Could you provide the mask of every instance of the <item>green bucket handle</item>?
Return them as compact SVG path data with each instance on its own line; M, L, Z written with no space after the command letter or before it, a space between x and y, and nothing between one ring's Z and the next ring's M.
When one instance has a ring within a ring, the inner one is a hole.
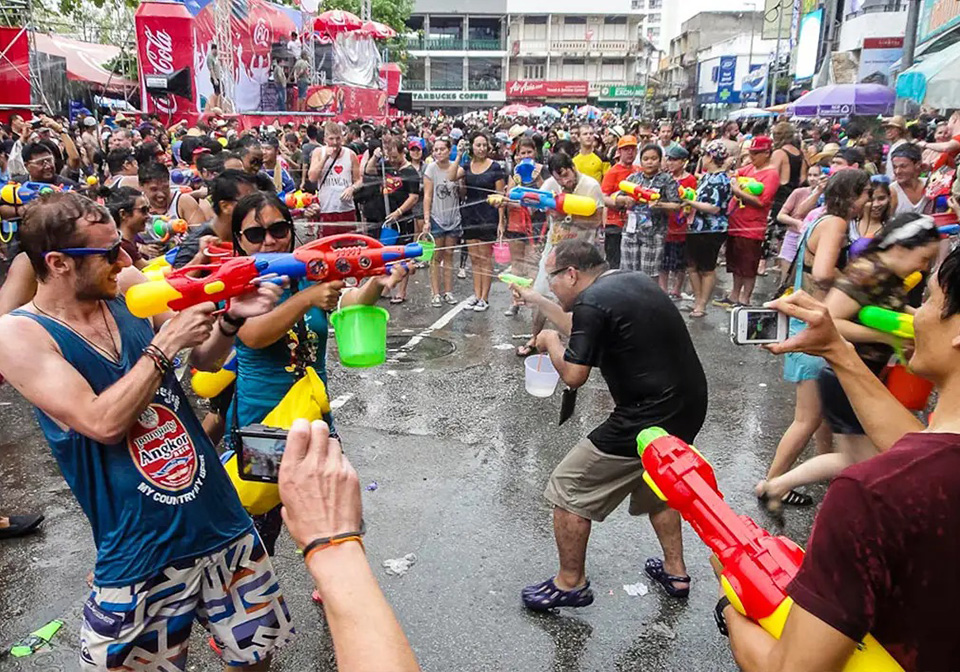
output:
M430 263L435 252L436 244L434 236L428 232L422 232L416 237L415 242L420 243L423 249L423 253L418 258L425 263Z

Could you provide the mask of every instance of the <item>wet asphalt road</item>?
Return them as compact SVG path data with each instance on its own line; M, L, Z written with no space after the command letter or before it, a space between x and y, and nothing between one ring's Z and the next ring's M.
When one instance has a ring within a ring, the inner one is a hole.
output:
M451 309L430 308L426 273L411 280L410 302L390 309L390 345L406 353L399 361L367 370L344 370L330 347L330 396L343 406L334 412L348 453L365 486L376 480L379 489L364 492L368 556L425 670L505 671L705 671L737 669L711 617L717 593L706 550L687 525L684 530L687 565L693 580L691 597L683 602L670 599L642 573L644 559L660 552L648 521L627 516L625 505L592 531L587 567L597 598L591 607L544 615L526 613L518 598L522 586L551 577L556 568L551 512L541 495L549 473L570 447L603 419L613 404L597 371L579 395L576 414L558 428L559 393L548 399L533 398L523 390L523 366L512 350L530 330L526 309L516 319L502 316L509 297L505 285L495 284L488 313L461 311L419 343L407 344ZM29 408L9 386L0 386L0 512L42 511L47 519L40 534L0 543L0 648L57 617L66 622L50 649L20 661L0 657L0 670L76 670L79 621L87 589L83 579L95 560L89 526L63 480ZM714 464L722 488L733 507L768 525L751 494L752 485L763 475L779 436L792 419L793 391L780 378L781 362L764 351L730 345L727 335L728 313L713 307L705 319L687 320L710 384L710 411L696 445ZM272 669L288 671L335 670L322 610L310 602L311 583L289 537L283 532L275 562L298 632L295 642L279 653ZM197 626L191 645L190 670L221 669ZM813 516L811 510L790 510L785 533L805 542ZM386 576L380 562L414 552L418 561L404 577ZM640 582L651 588L647 595L630 597L622 587ZM470 280L456 280L455 293L459 299L470 293ZM810 490L819 500L823 488ZM772 279L760 286L772 290Z

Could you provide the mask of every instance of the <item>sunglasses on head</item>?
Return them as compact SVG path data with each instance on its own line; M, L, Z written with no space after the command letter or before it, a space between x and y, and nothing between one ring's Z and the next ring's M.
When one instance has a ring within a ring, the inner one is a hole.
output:
M254 226L246 228L242 231L242 235L251 243L258 244L263 242L268 232L273 239L283 239L289 236L291 231L291 223L285 220L281 220L264 226Z
M117 262L121 249L121 241L117 240L115 244L108 248L92 248L88 247L68 248L47 251L43 254L48 254L52 252L58 252L73 257L83 257L100 255L104 257L108 264L113 264Z

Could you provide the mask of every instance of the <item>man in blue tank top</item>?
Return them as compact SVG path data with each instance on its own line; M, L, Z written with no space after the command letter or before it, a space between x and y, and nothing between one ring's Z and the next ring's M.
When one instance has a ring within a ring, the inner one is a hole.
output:
M233 345L235 333L246 318L266 313L274 306L281 290L272 284L232 301L228 310L217 319L212 302L149 320L134 318L121 295L131 261L121 247L116 225L105 208L73 192L43 196L25 208L20 240L39 282L34 300L0 319L0 373L36 407L38 420L66 480L91 524L97 553L93 591L84 606L80 648L81 670L184 670L192 621L197 619L213 634L227 666L268 670L271 651L289 640L293 630L270 560L172 370L171 359L184 348L192 348L191 364L202 370L214 370Z

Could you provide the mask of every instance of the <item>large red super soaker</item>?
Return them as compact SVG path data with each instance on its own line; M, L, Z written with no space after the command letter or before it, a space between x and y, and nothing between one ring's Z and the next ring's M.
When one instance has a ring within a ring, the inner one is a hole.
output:
M735 610L756 622L767 632L779 640L793 601L786 593L787 586L797 573L804 557L804 550L785 536L772 536L747 516L736 514L723 498L712 467L696 449L658 427L642 430L637 439L638 449L645 471L643 478L659 498L678 511L716 556L723 567L720 579L724 591ZM902 672L902 668L869 633L843 668L844 672Z

